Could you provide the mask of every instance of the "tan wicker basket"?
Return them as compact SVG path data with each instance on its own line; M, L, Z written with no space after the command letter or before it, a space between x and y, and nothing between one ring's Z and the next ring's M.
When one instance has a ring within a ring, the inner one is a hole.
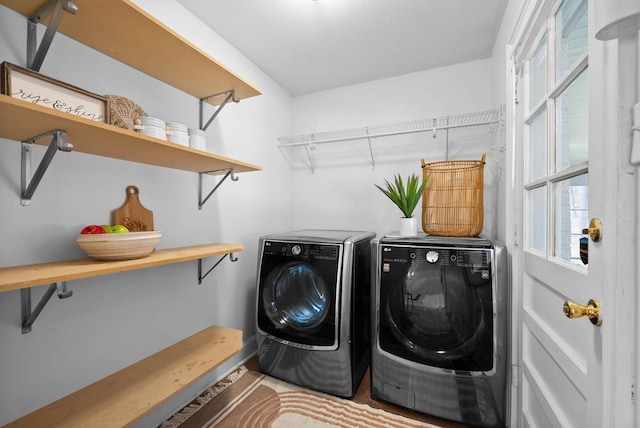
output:
M145 112L138 104L127 98L115 95L105 95L109 102L110 118L110 124L125 129L133 130L135 119L141 116L148 116Z
M465 237L477 236L481 233L483 226L483 197L485 153L480 160L462 160L425 163L423 158L421 161L423 173L423 177L429 176L429 181L423 192L422 203L422 227L424 232L431 235Z

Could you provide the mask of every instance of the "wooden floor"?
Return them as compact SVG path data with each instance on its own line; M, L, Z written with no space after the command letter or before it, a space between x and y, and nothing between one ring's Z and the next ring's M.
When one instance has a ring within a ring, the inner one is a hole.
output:
M443 419L428 415L408 409L389 403L373 399L370 393L370 372L367 370L360 385L357 390L353 400L358 403L369 405L371 407L384 410L390 413L396 414L416 420L432 424L444 428L467 428L471 425L464 424ZM252 358L245 363L245 367L250 370L259 371L259 365L257 356Z

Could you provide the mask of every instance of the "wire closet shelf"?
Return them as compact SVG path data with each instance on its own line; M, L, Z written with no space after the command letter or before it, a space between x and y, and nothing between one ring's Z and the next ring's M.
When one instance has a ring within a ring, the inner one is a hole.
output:
M376 125L357 128L323 132L278 138L279 143L278 147L293 166L292 160L287 153L295 150L302 151L306 159L304 163L314 172L316 165L314 152L318 146L331 143L345 143L360 140L368 141L369 147L370 163L375 167L375 158L371 144L372 140L415 133L431 132L435 138L438 131L469 127L488 126L491 133L495 135L502 122L502 108L493 110L446 116L380 125Z

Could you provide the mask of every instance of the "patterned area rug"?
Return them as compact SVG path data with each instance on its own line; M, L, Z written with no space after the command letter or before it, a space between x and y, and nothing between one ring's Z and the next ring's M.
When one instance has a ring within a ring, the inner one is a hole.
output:
M242 378L249 370L243 365L242 365L213 386L207 389L197 398L179 412L174 415L168 420L162 423L159 428L174 428L190 426L195 427L200 427L203 425L192 425L201 419L206 407L212 400L220 395L228 388Z
M207 390L196 400L169 420L162 424L160 428L200 428L205 427L232 428L258 428L263 427L284 428L377 427L400 428L436 428L438 426L408 418L363 404L303 388L260 373L249 370L242 366L224 380Z

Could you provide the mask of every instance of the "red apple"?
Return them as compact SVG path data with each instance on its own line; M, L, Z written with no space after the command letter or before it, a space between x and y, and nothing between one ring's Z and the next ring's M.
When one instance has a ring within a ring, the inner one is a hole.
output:
M81 234L104 234L105 232L104 228L98 225L89 225L82 229Z

